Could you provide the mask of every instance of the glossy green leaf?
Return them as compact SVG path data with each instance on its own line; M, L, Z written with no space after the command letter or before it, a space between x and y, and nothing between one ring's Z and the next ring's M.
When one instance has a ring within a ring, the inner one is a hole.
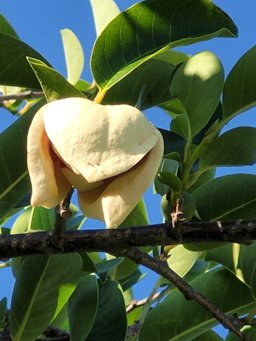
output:
M206 171L199 175L199 178L198 175L196 179L187 189L187 191L191 193L195 191L195 190L203 185L214 178L215 177L216 169L214 168L213 168L206 170ZM196 175L195 173L194 175Z
M56 218L55 215L55 210L53 209L48 209L44 207L32 207L31 214L29 219L28 230L27 232L31 232L37 230L46 231L53 230Z
M118 7L115 2L116 1L110 0L90 0L90 3L92 8L94 20L96 31L97 36L99 36L104 29L109 23L112 20L120 13L120 11Z
M218 137L206 148L201 156L200 161L200 168L205 168L219 166L234 166L251 165L256 162L256 128L250 127L238 127L226 132Z
M26 114L21 117L1 134L0 135L0 162L5 166L0 168L0 217L4 217L9 212L29 193L31 187L27 169L26 158L27 151L26 150L26 137L29 126L34 115L44 102L42 101L28 110Z
M237 255L236 250L233 243L227 243L215 249L208 250L205 256L205 260L208 261L213 261L217 263L221 264L234 273L236 272L238 257L240 255Z
M168 256L169 256L167 260L169 267L181 277L184 277L190 270L193 266L197 260L202 254L201 252L197 252L191 251L187 249L182 245L178 245L173 248L169 251Z
M61 32L62 41L63 45L66 64L67 72L67 81L71 83L72 84L76 84L76 83L79 79L83 70L84 64L84 56L82 47L80 42L76 35L69 29L62 29Z
M95 265L98 273L102 273L107 272L111 270L115 267L122 263L124 259L123 257L117 257L112 259L104 260L100 262Z
M238 265L237 266L239 270L240 270L244 280L251 288L254 298L256 297L256 267L255 263L256 249L256 244L255 242L250 245L246 246L242 245L240 246L239 251Z
M202 220L207 220L232 219L236 219L236 212L246 210L251 205L255 205L256 201L256 194L255 190L256 186L256 175L244 174L235 174L217 178L210 181L193 192L192 194L195 200L198 213ZM255 213L254 216L246 218L255 218Z
M159 172L157 176L157 178L161 183L166 185L170 188L175 192L179 192L181 189L182 184L180 180L175 174L168 172Z
M14 29L4 16L1 13L0 15L0 32L1 32L5 34L7 34L15 38L19 39L18 35L17 34Z
M138 269L135 271L130 275L125 278L121 279L119 282L121 285L123 289L123 291L125 291L129 289L144 278L146 275L146 273L143 273Z
M29 228L29 220L31 215L32 207L27 207L21 212L15 220L12 226L11 233L14 234L27 233Z
M160 174L162 172L168 172L174 174L172 175L177 175L177 174L179 167L179 162L178 162L174 160L166 159L164 158L160 166L159 170ZM167 193L169 192L169 186L159 181L158 177L156 177L154 183L154 192L159 194L162 196Z
M171 96L178 97L186 110L186 114L189 124L190 132L187 132L186 136L195 135L205 126L212 116L219 102L224 83L224 72L223 67L217 57L212 52L206 51L197 54L193 56L180 66L174 75L170 87Z
M133 210L128 216L122 223L119 227L127 227L144 225L148 225L148 217L146 207L144 202L142 198L140 201Z
M14 341L29 341L33 340L44 331L50 322L56 317L63 307L74 290L81 274L82 264L80 256L76 254L65 254L61 255L48 256L44 255L27 257L22 262L17 276L12 299L10 321L11 334Z
M86 97L80 91L71 84L60 74L55 70L39 60L33 58L27 57L28 61L36 76L46 97L47 101L51 101L64 98L71 97Z
M99 302L98 309L95 321L92 329L86 340L87 341L97 341L101 340L108 341L120 341L125 340L126 331L127 325L127 321L124 298L119 286L118 286L117 282L107 280L105 283L99 283Z
M118 104L126 103L135 106L139 97L140 92L143 90L143 95L141 103L140 110L143 110L147 108L152 107L168 100L171 96L168 90L171 78L175 70L176 66L168 62L154 58L147 61L134 70L108 90L107 94L104 98L103 103Z
M209 1L199 0L161 0L157 1L146 1L136 4L124 12L120 14L109 24L96 41L92 55L91 62L92 73L99 87L106 90L126 76L137 67L147 60L168 49L173 46L188 44L218 36L234 37L237 33L237 29L235 25L226 13Z
M68 316L67 309L67 303L62 309L58 315L57 315L55 319L51 321L50 326L51 327L59 329L68 333L70 332Z
M139 337L139 341L147 341L152 340L156 341L181 340L190 340L204 333L217 324L217 321L203 308L193 301L188 302L180 292L176 291L171 294L161 303L151 310L143 323ZM228 271L221 268L219 268L205 273L190 282L193 288L207 296L212 301L222 310L229 313L234 312L242 314L251 309L254 305L254 301L251 295L249 288ZM225 301L223 298L223 292L225 292Z
M256 101L256 66L255 62L256 56L256 46L255 46L245 53L236 64L231 71L226 80L223 92L223 102L224 116L227 120L250 108L255 105Z
M197 337L192 339L192 341L219 341L223 340L219 335L212 330L210 330L206 332Z
M16 38L8 34L0 33L0 43L1 47L0 62L1 75L0 73L0 85L6 85L24 87L40 89L40 85L31 68L26 58L28 56L35 58L42 61L47 65L49 64L41 55L28 45Z
M99 294L99 290L96 277L95 275L83 275L80 279L75 290L71 296L68 303L68 314L69 318L70 328L71 341L84 341L90 332L94 322L96 315L98 307Z
M175 133L183 137L187 140L188 138L189 131L190 127L187 114L183 113L185 114L181 114L174 116L171 122L170 129L170 130Z

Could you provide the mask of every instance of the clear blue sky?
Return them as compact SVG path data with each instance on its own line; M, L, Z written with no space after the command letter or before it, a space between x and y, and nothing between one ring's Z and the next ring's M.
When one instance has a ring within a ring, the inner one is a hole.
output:
M83 79L91 80L89 62L91 51L95 37L95 32L89 0L78 0L74 1L66 0L57 1L50 0L46 0L38 2L30 0L23 1L17 0L2 0L0 4L0 11L14 27L21 39L38 51L60 72L66 76L64 55L61 41L60 30L64 28L69 28L78 36L83 46L85 57L85 69L83 73ZM255 15L256 5L254 0L215 0L214 2L229 14L237 25L239 30L239 37L235 39L216 38L216 39L182 48L181 50L191 54L205 50L210 50L216 54L222 62L227 75L237 60L250 48L256 44L256 24ZM146 199L149 210L148 210L151 223L161 222L161 216L159 210L159 200L158 196L152 197L152 188L147 192ZM168 129L169 125L169 117L158 109L154 109L146 112L148 117L156 126ZM239 116L229 124L228 129L241 124L246 125L256 126L256 110L252 109L246 113ZM12 278L8 270L0 270L0 298L6 295L9 297L12 287ZM13 117L6 111L2 109L0 111L0 131L2 131L13 121ZM231 172L246 172L255 173L255 166L236 169L219 169L218 175L227 174ZM122 11L137 2L131 0L115 0ZM142 297L145 293L138 291L138 295Z

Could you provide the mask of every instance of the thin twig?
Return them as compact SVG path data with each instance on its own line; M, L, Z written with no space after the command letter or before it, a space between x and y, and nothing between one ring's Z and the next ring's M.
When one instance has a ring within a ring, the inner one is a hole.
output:
M215 317L223 326L227 328L238 336L241 340L248 341L250 340L239 330L246 324L241 320L237 318L229 316L222 312L222 310L220 309L205 296L200 293L196 291L184 280L179 276L171 269L169 267L167 263L159 259L154 258L142 251L136 248L128 248L130 249L123 250L119 253L116 254L119 256L124 256L133 261L144 266L161 275L167 279L177 287L185 297L186 299L190 300L194 300Z
M29 90L27 91L26 91L14 94L5 95L1 95L0 98L0 106L4 104L5 101L14 100L21 100L37 98L43 98L44 96L44 95L43 91L35 91Z
M54 230L50 239L50 243L55 247L62 250L63 248L65 229L67 219L71 217L71 212L69 208L72 195L74 191L74 188L71 188L67 195L56 208L55 210L56 214L56 220Z

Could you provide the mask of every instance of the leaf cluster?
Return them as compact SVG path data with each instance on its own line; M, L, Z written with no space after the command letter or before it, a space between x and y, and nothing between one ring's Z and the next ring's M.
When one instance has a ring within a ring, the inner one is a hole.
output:
M252 48L242 56L225 79L221 61L209 50L191 56L177 51L176 47L218 37L237 37L237 27L229 16L212 2L203 0L146 0L138 3L119 14L113 1L101 1L109 6L109 24L101 24L99 3L91 0L98 34L93 48L90 68L95 82L91 84L82 78L84 58L81 44L73 32L66 29L61 32L68 74L67 80L40 54L20 39L5 17L0 16L0 84L4 94L21 94L25 90L43 90L44 99L17 100L5 103L5 107L20 118L0 135L0 155L3 165L0 169L0 205L1 233L31 233L55 228L55 212L41 207L29 208L30 186L26 162L26 138L28 129L35 112L46 102L68 97L86 97L107 104L127 103L143 110L159 106L170 119L170 130L161 130L165 144L164 158L154 183L154 191L162 197L161 206L164 220L169 222L178 200L182 198L184 218L188 220L256 219L256 174L233 174L215 178L216 167L254 165L256 158L256 128L244 126L222 132L224 126L235 117L256 104L256 47ZM147 280L145 271L129 260L98 253L41 256L13 260L4 264L12 267L15 283L10 310L8 310L5 297L0 302L0 332L9 330L14 341L32 341L39 337L46 339L45 331L48 326L66 331L74 341L93 340L129 341L168 340L219 340L219 336L211 329L217 322L204 310L195 303L187 301L169 282L159 276L148 300L130 306L134 299L133 287L138 282ZM235 244L222 245L212 249L207 245L180 245L173 248L166 246L165 251L168 255L168 265L195 288L211 299L225 312L246 316L249 322L254 316L256 296L254 263L256 248L254 243L248 247ZM120 227L147 225L148 221L145 204L142 200ZM73 215L67 222L67 229L80 229L86 220L73 205ZM11 230L4 228L5 221L19 212ZM145 250L157 256L160 250L149 248ZM251 327L244 332L253 337L255 329ZM236 340L230 333L226 340Z

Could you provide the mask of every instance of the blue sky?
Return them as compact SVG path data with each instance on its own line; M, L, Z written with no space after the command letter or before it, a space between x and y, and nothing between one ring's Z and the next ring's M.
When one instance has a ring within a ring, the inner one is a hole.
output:
M31 0L22 1L18 0L2 0L0 4L0 11L14 27L21 39L38 51L60 72L66 76L65 62L60 33L61 29L68 28L72 30L78 37L83 46L85 57L85 69L83 73L83 78L91 81L91 76L89 66L90 55L95 38L95 32L89 0L78 0L74 1L66 0L59 1L45 0L40 2L36 2ZM215 0L214 2L229 14L237 25L239 30L239 37L236 39L219 38L180 49L186 52L192 54L205 50L210 50L216 54L223 63L226 75L227 75L237 60L250 48L256 43L256 27L255 12L256 6L254 0ZM152 223L161 222L161 216L159 210L159 198L156 196L152 197L152 188L146 193L146 201L148 205L149 218ZM229 129L238 125L248 125L256 127L256 110L253 109L241 115L240 115L228 125L225 129ZM146 112L147 117L157 126L168 129L169 125L169 117L157 108ZM12 278L8 270L0 270L0 298L4 295L10 295L12 284ZM6 111L2 109L0 111L0 131L2 131L13 121L13 117ZM234 172L247 172L255 174L255 166L236 169L227 168L218 170L218 176ZM115 0L122 10L137 2L131 0ZM139 296L145 294L138 291Z

